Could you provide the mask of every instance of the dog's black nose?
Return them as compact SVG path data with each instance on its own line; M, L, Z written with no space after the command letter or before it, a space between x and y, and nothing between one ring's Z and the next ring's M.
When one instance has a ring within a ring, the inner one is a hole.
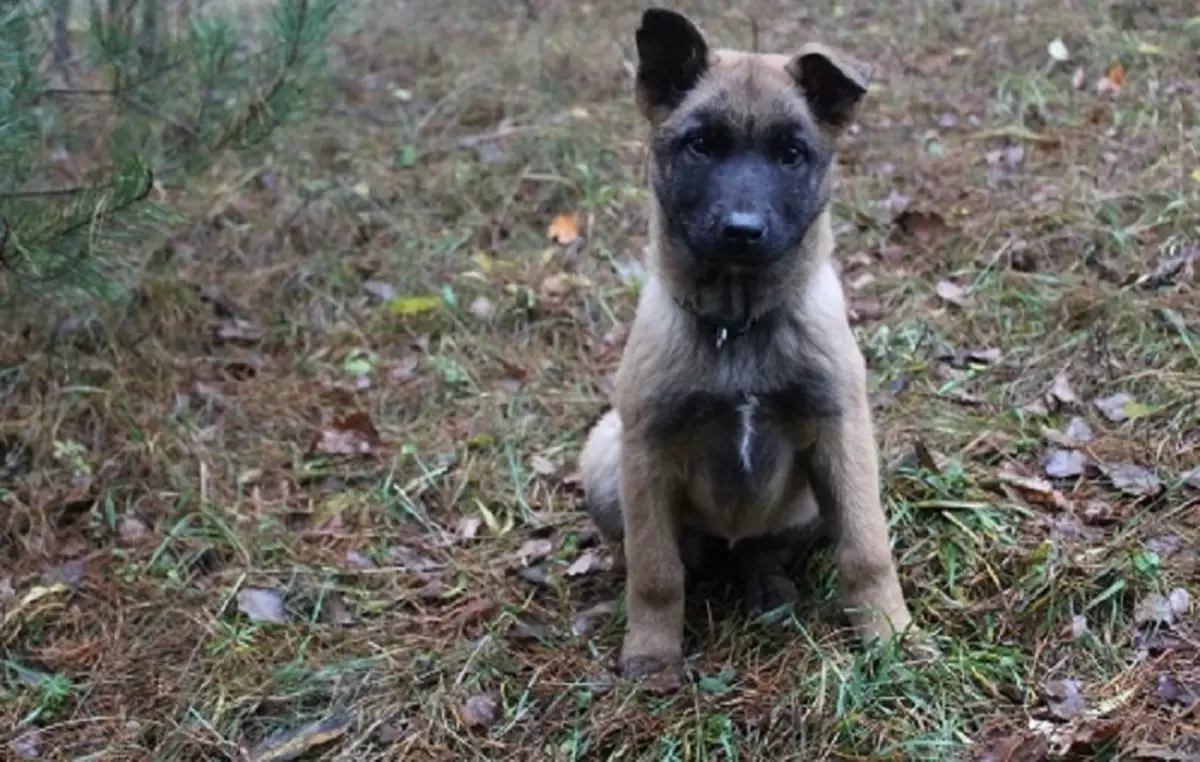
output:
M764 216L756 212L733 212L725 221L723 229L723 237L727 242L743 246L759 244L766 235L766 222Z

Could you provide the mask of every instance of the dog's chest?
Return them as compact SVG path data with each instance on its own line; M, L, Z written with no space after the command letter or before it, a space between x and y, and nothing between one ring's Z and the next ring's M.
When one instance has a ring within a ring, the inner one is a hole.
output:
M708 530L731 539L754 535L769 528L770 519L785 499L794 460L795 444L784 401L776 394L747 393L731 394L696 393L680 401L672 439L683 461L688 499Z

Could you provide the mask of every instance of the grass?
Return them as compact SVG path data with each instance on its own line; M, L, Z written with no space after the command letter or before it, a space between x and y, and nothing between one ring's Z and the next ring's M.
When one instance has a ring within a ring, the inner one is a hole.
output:
M1044 759L1061 746L1080 759L1177 759L1198 749L1195 612L1147 616L1173 590L1196 590L1200 491L1186 479L1200 464L1200 308L1194 262L1148 285L1141 278L1200 245L1200 140L1196 10L1185 2L786 3L750 0L727 12L700 0L681 4L719 44L785 50L817 37L876 63L875 87L843 151L837 199L838 254L872 381L886 495L903 580L917 619L937 636L946 658L931 666L910 665L887 651L863 653L843 633L828 552L807 563L808 600L791 618L771 623L734 615L724 594L689 600L687 644L697 679L676 694L658 695L615 678L622 582L581 513L573 462L588 427L602 412L636 298L636 265L645 242L644 129L633 108L629 71L639 3L442 3L377 3L339 44L329 112L282 133L262 166L227 161L175 204L195 213L167 250L149 242L136 302L116 313L20 316L0 340L0 654L0 720L6 752L43 759L215 760L307 750L309 759ZM1139 497L1096 468L1049 484L1042 461L1077 415L1094 434L1080 449L1092 464L1141 466L1157 475L1161 489ZM578 213L586 247L549 242L546 227L562 212ZM1133 398L1128 420L1111 421L1094 402L1120 392ZM1120 63L1124 86L1098 93L1096 83ZM1060 35L1072 58L1052 63L1046 45ZM1062 375L1074 394L1047 395Z

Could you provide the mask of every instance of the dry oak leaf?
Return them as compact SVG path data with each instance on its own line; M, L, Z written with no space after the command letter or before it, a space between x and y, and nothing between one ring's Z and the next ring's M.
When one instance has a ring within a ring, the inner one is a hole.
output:
M937 212L906 209L893 218L893 223L903 235L910 236L926 243L936 236L948 230L949 227L944 218Z
M966 307L969 303L969 296L967 292L963 287L948 280L942 280L937 283L936 290L937 294L942 300L960 307Z
M327 744L341 737L348 730L352 723L352 715L342 714L283 732L270 738L247 756L251 762L289 762L300 758L319 746Z
M1071 506L1070 501L1050 483L1042 479L1022 476L1018 474L1002 473L999 478L1006 484L1014 488L1028 501L1046 506L1058 510L1068 510Z
M1078 403L1078 398L1068 377L1065 373L1061 373L1056 376L1048 393L1049 398L1057 405L1074 405Z
M370 454L380 446L380 435L369 417L360 410L346 416L334 419L331 425L321 430L314 439L309 449L309 454L340 455Z
M282 599L278 591L267 589L245 588L238 593L238 608L243 613L253 622L265 622L280 623L285 621L285 617Z
M462 721L468 728L479 729L488 727L495 723L499 716L499 705L495 698L486 694L478 694L467 699L462 707L461 714Z
M1095 399L1093 404L1108 420L1114 423L1120 423L1132 418L1140 417L1148 412L1148 408L1144 404L1137 402L1130 394L1119 392L1112 395Z
M1076 477L1084 473L1086 466L1086 457L1077 450L1061 449L1053 449L1048 452L1043 460L1043 467L1046 474L1052 478L1061 479Z
M568 212L559 214L552 220L547 229L547 235L551 241L561 245L570 245L580 238L579 225L579 217L577 213Z
M1153 472L1143 467L1132 464L1119 464L1114 466L1102 466L1101 470L1110 480L1115 488L1125 494L1136 497L1143 497L1156 495L1161 489L1161 483L1159 477Z

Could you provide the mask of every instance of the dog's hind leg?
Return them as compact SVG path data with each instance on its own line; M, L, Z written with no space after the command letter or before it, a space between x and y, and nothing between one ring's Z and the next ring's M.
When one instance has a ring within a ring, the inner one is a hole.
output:
M585 495L586 510L603 537L618 550L618 562L623 565L624 559L619 551L623 550L624 520L619 494L622 426L617 410L609 409L592 428L579 458L580 476ZM720 557L720 541L701 531L685 527L681 529L679 543L681 557L690 579L700 578L714 571L711 567Z

